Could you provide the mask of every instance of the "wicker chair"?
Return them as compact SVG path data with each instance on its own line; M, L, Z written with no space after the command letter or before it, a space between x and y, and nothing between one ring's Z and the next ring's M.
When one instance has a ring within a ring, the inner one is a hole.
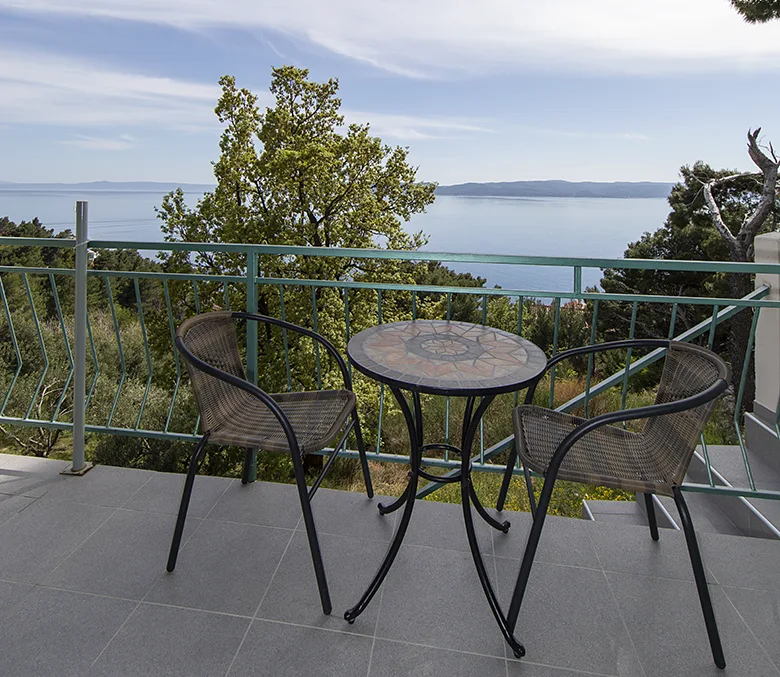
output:
M656 541L659 537L652 497L656 494L673 497L680 514L715 665L725 668L725 661L699 550L689 512L680 489L697 444L718 397L727 389L730 375L727 365L713 352L694 345L666 340L631 340L578 348L561 353L548 361L547 369L569 357L614 349L641 347L667 349L665 361L655 403L649 406L608 413L589 420L531 405L537 382L530 387L523 405L514 410L515 443L512 447L496 508L502 510L517 455L521 457L534 521L528 539L507 619L510 630L514 630L555 481L561 479L644 493L651 536ZM530 470L542 475L545 479L537 507L530 479ZM610 424L637 419L647 419L641 432L632 432Z
M241 312L222 311L198 315L185 321L177 331L175 343L186 362L201 418L204 433L192 456L184 488L167 566L169 572L174 571L195 476L208 443L247 447L242 482L248 483L254 448L291 454L305 525L324 614L329 614L332 608L310 502L339 452L345 446L350 430L355 432L367 495L372 498L373 490L349 373L342 357L331 343L315 332L275 318ZM236 335L235 320L276 325L316 340L338 362L344 381L344 390L268 394L246 380ZM306 484L303 463L305 454L323 449L336 440L342 428L342 434L319 475L310 488Z

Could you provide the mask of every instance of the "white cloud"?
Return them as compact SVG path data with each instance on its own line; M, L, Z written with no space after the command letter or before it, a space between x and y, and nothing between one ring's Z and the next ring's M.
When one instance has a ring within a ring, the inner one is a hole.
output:
M484 133L494 131L489 128L465 120L382 113L353 111L348 109L343 111L346 123L370 123L371 134L396 140L449 139L477 133Z
M193 131L219 128L213 109L220 93L219 86L117 71L85 61L57 55L0 49L0 118L7 124L34 124L84 128L144 127ZM465 120L354 111L344 109L346 122L370 122L372 133L398 141L453 137L488 131L483 127ZM81 134L61 143L96 150L124 150L132 146L131 136L107 137ZM271 103L271 95L266 91L255 92L261 107Z
M78 134L69 139L63 140L59 143L66 145L74 146L90 150L107 151L115 151L126 150L132 148L134 139L132 136L123 134L115 138L97 137Z
M195 129L216 126L213 107L219 94L218 86L119 71L65 56L0 47L0 118L7 124L44 124L81 127L154 125L160 128Z
M427 77L485 73L485 69L512 70L539 70L558 69L632 73L732 71L780 68L780 24L746 25L726 0L655 0L641 3L621 0L363 0L115 0L0 0L0 6L28 12L45 12L151 22L186 29L230 28L272 30L401 75Z

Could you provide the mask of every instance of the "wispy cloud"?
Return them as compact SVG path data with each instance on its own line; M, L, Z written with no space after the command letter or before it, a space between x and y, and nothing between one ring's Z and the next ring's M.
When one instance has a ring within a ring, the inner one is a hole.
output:
M213 110L220 93L218 85L192 82L119 71L89 62L51 54L23 52L0 48L0 117L6 125L35 124L86 129L124 129L140 127L194 131L219 129ZM367 112L344 109L346 122L371 123L372 133L394 141L460 137L490 130L480 124L461 119ZM76 134L61 143L93 150L126 150L132 146L133 138L127 135L111 136L95 134ZM265 90L256 92L261 107L273 102L270 93Z
M65 145L74 146L90 150L105 151L120 151L129 149L133 147L134 138L129 135L123 134L118 137L97 137L79 134L59 142Z
M0 47L0 118L7 124L47 124L65 126L91 127L154 125L163 128L191 129L212 128L217 124L212 109L220 91L216 85L197 83L116 70L86 61L53 54Z
M522 70L570 69L600 73L717 72L780 68L780 26L771 24L755 26L745 24L726 0L655 0L643 3L620 0L492 0L480 3L472 0L396 0L389 1L343 0L149 0L0 0L0 6L26 12L46 12L147 22L199 30L217 27L271 30L397 74L414 77L429 77L482 73L485 69Z
M494 131L483 125L469 121L452 118L431 117L345 110L344 115L346 123L370 123L371 132L383 138L402 141L411 140L458 138L479 133L487 133Z

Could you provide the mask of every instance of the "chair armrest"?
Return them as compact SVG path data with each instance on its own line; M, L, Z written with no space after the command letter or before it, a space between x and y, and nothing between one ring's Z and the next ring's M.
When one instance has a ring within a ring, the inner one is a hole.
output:
M331 354L338 364L341 371L344 383L347 390L352 390L352 383L347 366L343 358L339 352L331 342L323 336L314 331L286 321L273 317L250 313L236 311L232 313L232 317L262 323L275 325L293 331L311 338L318 342L326 348L327 352Z
M201 360L188 350L184 343L182 337L176 336L175 341L176 348L181 352L185 359L197 369L213 377L228 383L250 394L262 402L278 420L287 438L291 453L301 454L295 433L289 420L277 402L267 393L253 384L241 378L223 371Z
M553 481L565 457L575 443L587 434L605 425L626 421L676 413L697 407L707 403L722 394L728 387L728 381L719 377L714 383L701 392L689 397L669 402L602 414L579 425L559 444L548 466L546 476L552 476Z
M536 388L539 382L549 369L559 362L572 357L611 350L625 349L639 347L668 348L671 343L671 340L661 339L635 339L631 340L626 340L602 343L570 349L557 354L548 360L544 370L529 387L526 394L525 404L531 404L535 393Z

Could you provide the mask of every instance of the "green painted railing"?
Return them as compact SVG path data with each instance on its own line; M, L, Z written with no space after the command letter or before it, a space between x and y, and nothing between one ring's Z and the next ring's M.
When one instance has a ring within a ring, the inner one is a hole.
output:
M424 305L429 313L436 298L441 319L451 319L456 299L474 298L480 322L491 323L491 302L502 297L513 314L512 330L521 336L528 329L528 300L548 298L554 319L549 354L559 352L562 313L568 302L588 302L589 343L596 342L598 321L607 304L620 306L627 323L624 339L635 336L644 312L661 309L669 316L664 337L713 345L718 325L749 309L754 309L747 360L751 358L758 318L762 309L780 310L780 302L766 299L768 288L763 286L741 299L608 293L582 290L582 269L626 269L780 275L780 264L494 255L210 243L183 243L86 240L86 208L78 239L0 238L0 246L73 248L81 252L76 269L0 266L0 302L3 308L5 350L14 363L2 382L5 392L0 397L0 424L72 431L74 442L73 471L82 470L84 432L189 442L197 440L199 421L191 406L183 412L186 372L173 346L174 331L181 318L183 296L191 314L219 307L257 312L261 300L288 320L292 301L300 311L304 299L308 299L307 325L338 335L342 346L367 323L387 321L387 303L403 294L405 318L417 319ZM571 291L420 285L397 282L283 278L260 276L258 268L263 256L454 263L507 264L515 266L552 266L571 270ZM234 254L243 258L243 274L223 275L87 269L87 248ZM557 407L560 411L590 410L596 397L614 388L620 389L620 406L626 407L630 377L664 357L663 349L638 357L627 354L621 370L594 384L594 359L589 357L585 375L585 392ZM748 479L744 487L723 486L712 469L706 444L702 446L709 482L685 486L686 490L780 500L780 491L758 490L742 435L742 422L736 413L733 422ZM384 452L384 433L392 406L378 386L371 436L375 441L370 459L405 463L408 454ZM491 430L482 427L474 460L475 469L501 473L505 468L494 460L509 447L510 437L487 444ZM247 377L258 382L258 330L250 325L246 338ZM279 344L285 363L278 365L280 382L292 389L291 338L283 331ZM683 308L710 307L709 317L686 330L678 330ZM328 313L327 326L322 325L323 308L318 295L328 289L341 304L338 322ZM41 311L33 289L45 289L54 306L45 310L59 330L42 329ZM109 363L105 362L106 345L96 345L94 322L105 323L113 339ZM310 367L317 388L327 376L322 355L315 349ZM31 341L37 346L36 379L26 373L24 355L32 352ZM449 440L454 403L448 397L444 403L444 436ZM452 472L460 462L447 456L430 459L430 464ZM56 353L63 362L55 389L47 378L53 370L50 358ZM41 416L43 391L56 401L51 415ZM163 335L169 346L149 345L149 321L155 323L157 342ZM747 370L735 388L736 412L740 412ZM17 397L22 376L31 395L29 403L20 403ZM127 315L133 311L140 337L128 334ZM73 293L72 315L63 308L64 288ZM12 300L7 292L12 281L24 291ZM549 386L549 404L554 402L556 381L554 374ZM130 383L130 360L141 377ZM366 298L370 293L374 309L366 315ZM99 398L107 415L96 419ZM119 307L117 287L122 286L124 307ZM429 484L420 495L432 492L440 485ZM17 334L22 322L26 326L24 339ZM358 301L362 317L354 319ZM373 387L358 380L360 389ZM55 351L51 336L59 336ZM129 401L134 415L126 414ZM72 414L65 404L71 398ZM106 384L114 386L109 397Z

